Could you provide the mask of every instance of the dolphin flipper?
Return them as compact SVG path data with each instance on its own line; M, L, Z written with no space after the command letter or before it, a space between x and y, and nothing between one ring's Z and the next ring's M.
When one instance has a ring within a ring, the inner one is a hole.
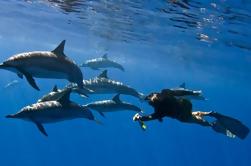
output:
M35 122L34 122L38 128L41 133L46 136L48 136L48 134L47 134L45 129L41 123Z
M26 79L33 88L39 91L40 90L32 76L28 73L23 73Z
M40 90L36 83L31 74L27 72L20 68L17 68L18 71L25 76L26 79L33 88L39 91Z
M104 113L100 111L97 112L103 117L105 117Z

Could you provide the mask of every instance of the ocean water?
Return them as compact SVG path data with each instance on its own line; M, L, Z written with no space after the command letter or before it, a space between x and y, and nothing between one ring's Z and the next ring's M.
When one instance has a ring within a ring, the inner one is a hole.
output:
M251 96L251 29L251 0L217 0L213 1L205 0L146 0L100 0L96 1L74 0L0 0L0 38L1 62L14 54L28 51L43 50L53 50L62 40L66 39L65 54L79 64L86 60L102 56L106 52L109 58L115 60L124 66L125 72L114 69L108 69L108 76L113 79L121 81L146 94L158 91L164 88L178 87L182 82L186 82L188 88L202 90L208 101L193 101L194 110L209 111L213 110L236 118L251 128L251 114L250 110ZM179 166L187 165L198 166L226 165L231 166L249 166L251 162L250 154L251 146L251 139L250 135L245 139L232 139L220 134L216 133L211 129L192 124L185 124L173 119L165 118L163 122L153 121L147 123L148 129L144 132L132 119L134 112L127 111L107 113L105 118L94 112L96 118L103 122L103 126L84 119L80 119L45 125L49 137L44 137L32 123L14 119L6 119L5 116L16 112L25 106L34 103L42 96L50 91L55 84L62 88L68 83L64 80L44 79L36 79L41 91L34 90L25 79L21 80L12 72L1 70L0 93L1 112L0 117L0 166L53 166L57 165L90 166L99 165L120 166L164 166L168 165ZM92 95L87 100L73 94L70 99L80 104L85 104L95 100L110 99L114 95ZM137 98L122 95L121 99L132 103L140 107L148 114L154 110L146 103L140 102ZM84 79L92 78L101 72L82 67ZM19 82L8 87L6 85L15 80Z

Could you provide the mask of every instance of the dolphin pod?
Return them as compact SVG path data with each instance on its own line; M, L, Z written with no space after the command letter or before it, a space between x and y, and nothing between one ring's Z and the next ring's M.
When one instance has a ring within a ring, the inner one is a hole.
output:
M62 89L58 89L55 85L51 92L43 96L35 103L22 108L18 113L7 115L6 118L19 119L25 120L34 123L43 135L48 136L48 135L43 125L49 123L54 123L67 120L82 118L98 122L92 113L92 111L96 111L103 116L107 112L114 112L126 110L137 112L142 112L141 108L129 103L120 100L120 95L130 95L144 100L145 95L127 85L126 85L121 82L110 79L107 75L107 70L105 70L96 77L88 80L83 80L82 72L76 63L68 58L64 53L65 39L52 51L40 51L28 52L15 55L0 64L0 68L14 72L21 78L24 76L32 87L38 90L40 90L33 77L40 78L46 78L65 79L72 83L71 84ZM82 105L80 105L70 100L70 96L71 92L87 97L88 95L101 94L116 94L112 99L96 101ZM108 59L106 54L101 58L90 60L80 66L89 67L96 70L102 68L114 67L124 71L124 68L119 64ZM179 91L188 93L188 95L184 97L192 97L203 100L204 98L201 93L201 91L193 91L185 88L185 84L177 88L172 89L177 92Z
M0 65L0 69L4 69L16 73L18 77L22 78L25 77L29 84L36 90L40 90L34 78L42 78L65 79L74 84L74 86L68 86L63 89L59 89L55 85L51 92L43 96L35 103L24 107L18 113L7 115L5 118L20 119L34 123L43 135L48 136L48 135L43 125L48 123L52 123L79 118L89 119L98 122L93 115L91 110L97 110L102 116L104 112L118 111L125 110L130 110L138 112L142 110L141 109L129 103L124 102L119 99L119 95L117 95L111 100L98 101L84 105L80 105L70 100L70 96L71 92L81 92L80 95L87 97L87 94L115 93L119 92L123 95L123 90L120 90L116 85L124 86L125 90L124 94L128 94L137 97L143 96L143 94L139 93L134 89L124 85L122 83L114 81L108 79L106 74L107 70L96 79L104 80L108 84L112 84L106 90L103 84L94 85L93 80L89 80L89 85L83 78L82 72L76 63L66 56L64 53L65 39L52 51L39 51L27 52L14 55L2 63ZM124 68L119 64L114 61L108 59L106 54L102 57L95 60L98 64L88 62L88 65L96 69L110 67L118 68L124 72Z

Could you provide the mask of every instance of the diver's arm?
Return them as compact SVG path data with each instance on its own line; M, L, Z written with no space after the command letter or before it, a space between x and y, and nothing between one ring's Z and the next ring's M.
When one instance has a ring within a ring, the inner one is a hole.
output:
M139 117L139 120L144 121L158 120L162 118L159 113L154 112L153 114L148 115Z

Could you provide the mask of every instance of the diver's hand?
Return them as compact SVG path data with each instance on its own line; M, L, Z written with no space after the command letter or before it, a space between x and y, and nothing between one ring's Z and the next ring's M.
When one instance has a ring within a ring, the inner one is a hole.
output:
M145 131L147 127L143 121L141 121L142 116L138 113L134 115L133 120L134 121L138 121L139 125L140 125L141 129Z
M139 121L140 120L142 116L138 113L134 115L133 120L134 121Z

